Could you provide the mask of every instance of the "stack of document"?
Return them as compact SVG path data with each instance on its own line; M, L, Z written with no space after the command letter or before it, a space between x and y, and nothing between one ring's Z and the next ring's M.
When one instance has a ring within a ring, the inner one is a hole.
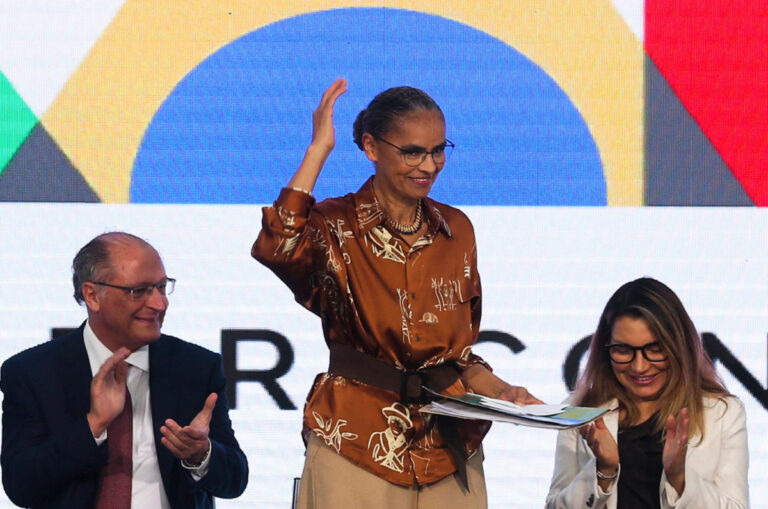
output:
M505 422L532 427L536 427L559 430L580 427L593 421L611 410L609 409L585 407L573 407L565 405L519 405L503 400L470 393L462 395L454 396L438 395L443 399L431 403L421 408L421 412L449 416L455 418L489 420L499 422Z

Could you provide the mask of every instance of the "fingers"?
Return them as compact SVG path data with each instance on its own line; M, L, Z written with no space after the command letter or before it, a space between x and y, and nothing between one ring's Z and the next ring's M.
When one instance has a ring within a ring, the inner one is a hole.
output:
M579 432L596 458L598 468L603 472L610 471L614 471L618 468L619 460L618 448L616 443L612 436L603 423L599 423L595 422L580 428Z
M528 397L524 404L545 404L545 403L534 396L528 393Z
M164 426L159 429L162 435L161 442L173 455L180 459L186 459L204 452L208 449L208 429L198 429L190 426L182 427L172 419L167 419Z
M208 434L207 430L188 426L182 427L174 419L167 419L164 426L161 427L161 433L175 443L190 442L207 439Z
M202 409L188 425L183 427L172 419L167 419L160 429L162 436L161 443L179 459L186 459L206 453L208 447L209 427L218 397L217 393L210 393L206 399Z
M203 410L200 412L207 415L209 422L211 417L217 401L218 397L217 393L211 393L206 399Z
M328 106L333 107L338 97L347 91L347 80L343 78L337 78L323 94L321 98L320 105L322 107Z
M675 436L676 428L676 420L673 415L669 415L667 419L666 426L666 434L667 440L673 440Z
M666 438L663 451L662 461L666 475L668 480L678 492L683 492L685 481L685 465L688 442L689 424L688 408L683 408L676 417L672 415L669 416L666 423Z
M333 124L333 111L335 103L338 97L346 91L346 80L339 78L323 93L320 103L313 113L313 123L312 144L323 149L323 152L329 153L335 147L335 132Z
M505 386L501 392L497 397L500 399L512 402L519 405L536 404L542 404L544 403L529 393L525 387L516 386L512 386L506 383Z
M115 373L118 382L124 382L128 367L124 360L132 353L127 348L121 347L110 356L102 365L94 378L103 379L113 372Z
M211 422L212 416L218 397L217 393L211 393L206 399L203 409L198 413L192 421L189 426L197 428L208 428Z
M580 432L585 441L596 457L600 458L601 454L600 447L600 443L597 434L597 429L595 423L590 423L590 424L581 428Z
M688 440L688 435L689 423L688 412L687 408L682 408L678 416L675 428L675 433L677 441L682 444L687 444Z
M131 352L126 348L120 348L103 363L91 381L90 396L90 407L87 417L89 425L95 436L101 435L103 431L125 407L126 381L129 366L125 361Z

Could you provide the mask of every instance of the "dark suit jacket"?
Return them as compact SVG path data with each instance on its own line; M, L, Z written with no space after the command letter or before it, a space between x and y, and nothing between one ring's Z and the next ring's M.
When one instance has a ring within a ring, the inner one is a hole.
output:
M108 462L108 448L106 440L100 447L96 445L86 419L90 406L90 386L92 375L84 343L82 326L71 333L13 356L3 364L0 373L0 387L4 394L2 421L2 483L11 501L20 506L38 508L92 508L97 490L99 470ZM244 492L248 477L247 461L234 436L225 395L225 380L219 355L171 336L162 335L149 349L151 407L156 447L163 485L173 509L213 508L213 497L234 498ZM180 463L161 443L159 429L166 419L172 418L182 425L188 424L202 408L206 397L213 391L219 395L210 426L212 449L208 474L196 483Z

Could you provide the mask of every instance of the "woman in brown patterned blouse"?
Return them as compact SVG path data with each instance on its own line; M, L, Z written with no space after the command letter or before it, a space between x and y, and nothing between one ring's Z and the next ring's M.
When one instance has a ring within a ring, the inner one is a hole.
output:
M481 289L476 267L476 246L472 224L461 211L427 198L453 144L445 138L445 121L439 106L423 91L409 87L398 87L379 93L354 123L354 141L375 166L375 173L356 193L315 203L311 193L325 161L336 143L332 118L335 101L346 91L347 81L338 78L324 94L313 116L313 139L300 166L272 207L264 208L263 227L251 253L291 288L297 301L321 317L324 336L332 354L328 372L318 375L307 399L304 414L304 434L308 447L299 500L300 507L486 508L480 444L490 425L484 421L455 421L418 412L425 400L421 384L446 393L474 392L522 403L537 402L523 387L513 387L492 374L485 362L470 351L477 339L481 312Z

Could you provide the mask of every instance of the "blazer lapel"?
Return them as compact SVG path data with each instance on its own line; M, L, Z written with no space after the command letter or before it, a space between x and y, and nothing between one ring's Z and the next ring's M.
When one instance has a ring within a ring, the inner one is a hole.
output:
M618 427L619 417L618 404L618 400L614 399L608 403L610 404L601 406L604 408L609 408L614 409L603 416L603 420L614 439L618 442Z
M150 387L150 401L156 450L161 473L165 485L170 486L172 482L170 478L176 459L161 442L160 428L168 418L172 418L177 414L178 400L177 394L178 388L174 387L174 361L170 344L162 334L159 339L149 345Z
M83 334L84 323L76 330L59 338L53 339L60 348L58 357L59 371L63 387L61 387L66 401L66 408L71 410L73 415L81 415L88 412L90 408L90 388L92 376L90 365L84 343Z

